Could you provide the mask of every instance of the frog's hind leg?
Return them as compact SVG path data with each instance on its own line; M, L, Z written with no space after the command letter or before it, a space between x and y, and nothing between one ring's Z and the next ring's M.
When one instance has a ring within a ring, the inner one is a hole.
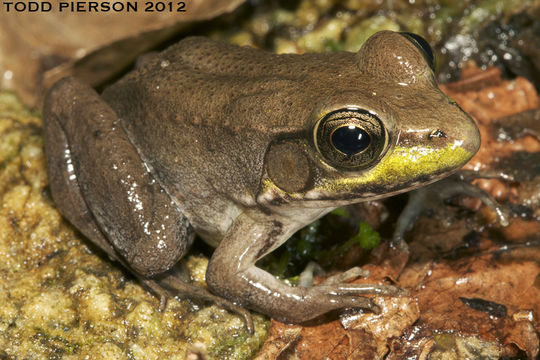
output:
M44 124L45 136L47 140L45 146L48 159L49 178L51 191L53 199L62 212L64 217L84 235L100 248L111 258L122 263L129 268L119 256L100 230L83 197L74 171L68 142L54 110L49 107L45 113L44 119L46 120ZM160 298L160 309L164 309L169 294L154 281L134 274L143 284L155 293Z
M168 295L185 295L200 300L213 302L243 317L249 331L253 332L253 323L248 311L210 293L206 290L184 282L169 270L184 254L194 238L194 231L186 218L144 165L122 128L114 112L91 88L72 79L64 79L53 87L47 98L44 113L46 148L53 198L67 219L110 256L123 264L133 272L141 282L160 297L160 308L164 307Z
M252 331L253 327L249 312L196 286L183 282L169 270L184 254L194 238L194 230L177 205L155 179L141 160L136 150L129 140L114 111L90 87L68 77L56 84L49 93L44 110L46 145L53 198L69 221L108 254L134 272L140 281L160 296L161 307L165 305L166 295L186 295L200 300L211 301L241 315L246 322L248 329Z
M48 95L44 112L48 156L51 160L50 167L53 196L59 202L62 212L92 240L113 256L120 259L138 274L147 277L159 274L171 268L184 254L194 238L194 230L179 208L149 172L125 133L116 114L92 88L68 77L56 84Z
M58 104L54 102L48 102L44 111L44 117L45 149L47 156L49 179L51 192L53 199L65 218L83 234L104 251L114 260L119 260L116 252L112 246L106 239L100 230L94 218L90 212L83 197L75 174L70 150L66 136L59 122ZM54 91L59 91L54 88L49 98L54 95Z

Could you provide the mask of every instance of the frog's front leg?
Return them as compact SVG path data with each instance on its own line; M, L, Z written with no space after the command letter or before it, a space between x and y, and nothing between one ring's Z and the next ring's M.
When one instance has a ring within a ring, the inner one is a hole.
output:
M209 286L212 291L234 302L268 315L282 321L298 323L309 320L335 309L346 308L363 308L378 312L378 307L369 298L358 296L363 294L400 296L404 294L403 290L393 286L362 284L351 284L344 282L327 282L311 287L291 287L283 283L270 274L255 266L256 261L276 248L290 237L297 227L285 225L275 220L264 221L258 216L251 216L245 213L238 217L212 256L207 270L206 279Z

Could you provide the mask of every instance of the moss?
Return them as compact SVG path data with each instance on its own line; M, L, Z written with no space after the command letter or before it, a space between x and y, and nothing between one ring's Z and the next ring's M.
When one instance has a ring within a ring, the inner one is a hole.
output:
M354 52L358 51L364 42L372 35L379 31L385 30L400 31L401 29L399 24L385 16L380 15L378 16L374 16L363 21L351 28L348 32L344 47L344 50Z
M434 349L430 355L430 359L438 360L447 359L473 359L471 358L491 360L499 359L501 355L501 350L497 343L493 342L485 341L476 337L466 337L455 334L447 333L434 334L435 345L434 343Z
M201 347L210 353L210 358L220 358L226 349L230 359L247 359L265 339L269 321L261 316L256 316L256 333L252 337L246 334L241 320L236 316L214 306L195 305L187 300L170 299L164 312L160 312L158 299L144 288L117 264L113 263L93 247L89 250L86 240L62 219L48 193L48 182L41 130L41 119L21 105L13 94L0 92L0 158L2 162L0 169L0 350L0 357L19 359L27 358L38 359L184 359L194 337L186 335L201 333L212 323L211 336L196 338ZM204 258L195 257L187 260L189 272L201 283L207 262ZM241 340L231 337L233 333L239 334ZM213 321L219 312L219 322Z

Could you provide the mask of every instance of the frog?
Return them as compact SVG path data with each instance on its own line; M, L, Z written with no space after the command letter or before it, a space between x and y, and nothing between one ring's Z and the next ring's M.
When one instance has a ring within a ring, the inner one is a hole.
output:
M378 312L373 296L403 296L407 291L394 284L351 284L352 278L367 274L358 266L311 286L289 286L255 264L289 239L297 230L341 206L387 197L435 182L455 172L478 151L481 136L473 119L439 89L434 75L434 55L428 43L419 35L382 30L369 37L357 52L282 54L229 44L202 37L188 37L157 54L98 94L93 88L70 76L59 81L48 91L43 108L45 143L52 196L64 217L112 259L119 262L160 297L162 306L169 295L212 301L242 316L251 332L253 324L247 308L287 323L303 323L333 311L352 308ZM214 248L206 272L207 290L190 284L174 267L186 255L196 235Z

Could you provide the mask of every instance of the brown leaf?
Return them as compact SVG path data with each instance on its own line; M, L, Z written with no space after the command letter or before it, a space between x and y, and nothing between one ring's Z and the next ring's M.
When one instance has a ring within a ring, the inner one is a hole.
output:
M514 321L508 330L508 335L504 342L508 344L512 343L522 350L525 351L530 359L535 359L539 353L539 337L532 324L531 321L534 317L531 311L519 311L514 314L513 319Z
M363 329L366 333L370 334L374 337L377 347L377 351L378 357L382 358L388 351L387 344L387 339L394 337L398 337L418 319L419 313L418 306L414 298L408 297L382 297L373 299L382 311L378 314L370 313L365 313L349 316L344 316L341 321L342 325L347 329Z
M458 87L449 85L440 87L477 121L481 133L482 143L479 151L466 166L467 169L481 169L490 168L494 166L502 154L507 154L513 151L521 151L536 152L540 151L540 142L530 135L518 141L508 142L502 142L492 136L493 132L490 126L496 119L540 107L540 99L533 85L524 78L519 77L514 80L500 80L500 72L496 71L483 72L477 69L473 68L467 71L473 84ZM456 92L455 88L460 89L464 88L468 91ZM469 92L470 87L477 89ZM493 76L499 76L496 80Z
M245 0L193 0L186 3L186 12L144 12L144 2L138 1L138 12L101 12L59 11L57 1L51 1L53 8L50 12L8 12L3 10L0 14L0 88L15 90L25 102L32 105L36 104L37 96L44 85L49 85L54 80L75 70L82 73L90 72L95 82L113 74L132 61L142 52L147 50L184 26L195 21L205 20L233 10ZM91 60L77 65L75 61L95 52ZM102 49L114 43L114 47L107 50ZM45 72L48 72L46 79L42 78ZM125 40L125 44L120 43Z
M320 319L301 329L300 339L289 347L287 354L291 350L298 359L380 359L388 352L387 339L393 336L398 336L418 319L418 307L415 299L408 297L376 297L372 299L380 308L380 314L368 313L352 313L342 316L341 321L332 321L324 323L325 319ZM357 279L353 283L385 283L384 279L389 274L399 275L397 269L401 270L403 261L403 254L391 251L388 247L384 247L385 250L380 251L379 256L386 259L381 266L370 265L365 268L371 271L370 277ZM273 321L268 342L278 338L286 337L284 329L297 329L292 326ZM264 352L268 351L265 343Z
M540 273L540 263L536 261L511 262L501 261L494 255L484 255L449 262L432 262L427 273L425 264L410 264L400 278L400 283L409 288L414 287L418 289L414 294L418 299L420 310L420 322L440 331L456 332L463 336L471 335L478 336L489 341L500 342L510 337L516 339L516 326L524 332L519 333L525 339L534 339L521 342L514 340L511 341L531 354L537 351L534 341L537 337L533 324L534 320L520 319L519 327L511 316L506 316L506 312L512 313L521 309L530 309L535 315L540 313L540 289L534 284ZM425 275L423 281L418 281L418 269Z
M386 360L417 359L422 360L426 360L434 347L435 343L433 336L433 331L426 326L421 325L412 327L405 330L401 337L396 337L391 339L389 344L390 352L386 355Z
M377 359L377 347L374 338L366 332L357 330L353 331L347 331L336 321L314 326L304 327L302 331L302 337L296 347L296 351L295 355L300 359L332 359L341 360L364 359Z
M271 329L267 339L254 360L271 360L279 358L283 354L301 337L302 326L288 325L272 320Z
M533 85L521 76L513 80L501 80L499 70L482 71L471 65L466 71L468 78L459 82L460 86L450 85L443 87L447 94L459 103L462 108L474 117L479 126L482 142L480 150L464 168L468 169L483 170L490 169L517 177L513 182L503 181L499 179L477 179L475 185L489 193L498 200L530 207L538 219L540 215L540 178L531 161L535 162L540 153L540 140L534 131L538 126L536 119L540 118L540 99ZM507 241L523 241L523 239L539 239L540 229L540 222L515 218L509 226L499 230ZM490 218L495 220L494 214L485 207L478 213L490 222ZM504 141L498 138L501 128L506 128L506 132L516 137ZM477 211L482 204L477 199L469 202ZM528 131L522 128L531 125L536 127Z

